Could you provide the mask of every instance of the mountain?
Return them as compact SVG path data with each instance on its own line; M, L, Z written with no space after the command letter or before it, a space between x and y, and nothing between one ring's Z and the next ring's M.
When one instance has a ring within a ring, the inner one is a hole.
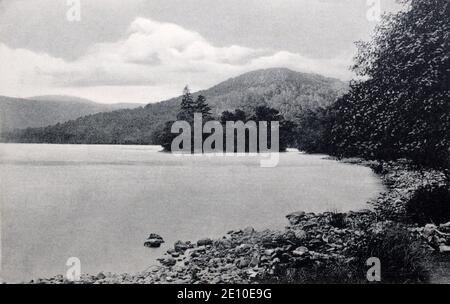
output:
M135 108L142 105L136 104L100 104L89 100L76 97L68 96L48 95L50 96L38 96L25 99L21 98L15 98L0 96L0 130L5 131L16 129L21 129L31 127L41 127L53 125L59 122L63 122L87 115L101 112L105 112L128 108Z
M286 118L291 119L297 112L307 109L313 109L319 107L325 107L331 104L340 96L348 90L348 84L337 79L324 77L316 74L312 74L296 72L285 68L273 68L249 72L234 78L229 79L207 90L200 91L193 94L195 98L200 94L205 96L215 115L220 115L224 110L245 109L252 109L259 105L266 105L280 111ZM165 102L179 104L181 101L181 97L176 97Z
M335 101L337 97L341 95L348 89L348 85L339 80L331 78L327 78L319 75L295 72L288 69L275 68L246 73L238 77L230 79L217 85L206 91L201 93L208 97L209 95L208 103L220 113L224 110L230 110L245 107L253 107L257 105L267 105L280 111L286 118L290 118L291 114L302 110L328 106Z
M247 112L251 112L257 105L266 105L278 110L288 119L295 120L296 115L307 109L322 107L332 104L337 98L347 90L348 85L342 81L313 74L295 72L288 69L274 68L254 71L229 79L207 90L196 92L193 96L204 95L216 116L226 110L242 109ZM179 109L181 96L165 101L147 105L143 108L117 110L112 112L89 115L64 123L45 128L38 128L4 134L3 140L19 142L79 143L98 144L147 144L152 143L154 133L162 128L167 121L174 120Z

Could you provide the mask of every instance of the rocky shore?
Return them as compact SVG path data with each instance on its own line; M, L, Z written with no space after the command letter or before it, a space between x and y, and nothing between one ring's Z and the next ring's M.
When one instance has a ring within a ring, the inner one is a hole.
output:
M250 227L241 230L231 231L218 240L205 239L192 243L188 241L177 241L172 248L158 260L160 265L150 267L141 273L133 274L121 274L101 273L97 275L82 275L80 283L90 284L127 283L149 284L162 283L187 283L191 284L206 283L255 283L266 282L268 278L276 277L279 269L292 267L316 270L323 265L330 263L341 265L349 264L356 258L352 250L366 241L367 234L375 235L389 225L400 224L406 228L413 238L419 240L424 249L431 254L446 254L450 249L450 223L438 225L431 224L420 226L409 220L406 210L406 203L419 187L429 184L443 183L445 176L439 172L430 170L424 171L413 170L407 163L388 163L368 162L355 159L344 162L370 166L379 175L386 186L386 191L373 201L369 202L368 209L344 214L332 212L316 214L300 211L287 215L287 225L284 230L274 231L270 230L256 231ZM53 278L36 280L31 283L68 283L61 275ZM145 245L152 247L159 238L154 234L151 242Z

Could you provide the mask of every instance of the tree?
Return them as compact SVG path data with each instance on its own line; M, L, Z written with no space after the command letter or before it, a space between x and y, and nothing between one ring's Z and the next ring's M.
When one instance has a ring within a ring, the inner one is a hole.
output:
M203 121L212 120L211 109L209 106L206 102L206 98L202 95L199 95L193 105L193 109L194 113L201 113Z
M177 119L186 121L191 122L193 121L193 115L195 111L195 106L193 98L191 94L188 86L185 86L183 93L180 110L178 114L177 115Z
M205 96L199 95L195 101L187 85L183 91L182 101L181 102L179 111L177 115L177 120L182 121L187 121L191 125L192 139L191 147L194 148L194 113L202 113L202 122L204 123L207 121L212 119L211 109L207 103ZM169 121L166 123L157 130L152 138L153 142L157 144L162 145L165 151L171 151L171 144L173 140L178 134L171 133L171 127L174 121ZM209 135L207 134L203 134L203 140Z
M334 112L329 108L319 108L314 110L310 109L305 110L296 116L295 120L297 124L296 133L296 146L299 150L311 153L331 153L330 142L330 134L334 119Z
M383 21L376 31L372 41L358 43L359 51L353 68L362 79L352 83L349 93L343 96L336 104L335 108L337 112L336 123L332 131L333 145L337 154L345 156L353 155L381 159L410 158L418 164L440 168L449 165L450 153L450 2L439 0L403 0L406 9L392 15L385 16Z

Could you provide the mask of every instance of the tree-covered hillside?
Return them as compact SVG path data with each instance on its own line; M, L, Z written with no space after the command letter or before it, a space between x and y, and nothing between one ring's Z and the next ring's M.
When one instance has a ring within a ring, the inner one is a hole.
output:
M193 93L193 98L197 98L201 94L207 98L213 116L218 118L222 112L242 109L251 115L257 106L268 106L277 110L287 119L293 119L305 109L311 109L332 104L346 89L347 85L341 81L316 75L296 72L286 69L267 69L252 72L230 79L204 91ZM64 123L44 128L35 128L6 133L2 137L2 141L19 142L109 144L148 144L155 143L154 138L155 133L164 128L166 122L175 119L181 102L181 96L155 104L149 104L143 108L102 113L87 116Z

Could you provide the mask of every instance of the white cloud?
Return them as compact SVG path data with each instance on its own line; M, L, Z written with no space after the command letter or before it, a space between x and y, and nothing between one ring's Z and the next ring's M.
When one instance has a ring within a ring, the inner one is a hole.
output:
M116 42L95 44L82 56L74 61L68 61L40 53L36 53L23 49L12 49L0 43L0 94L18 96L52 93L71 94L103 101L146 102L176 96L187 82L194 89L204 89L226 79L251 70L272 67L286 67L294 70L318 73L327 76L348 79L352 76L348 69L353 54L346 54L330 59L312 59L293 52L254 49L236 45L221 47L214 46L199 34L172 23L165 23L143 18L137 18L130 25L125 38ZM108 88L117 93L117 99L111 100L112 96L104 90Z

